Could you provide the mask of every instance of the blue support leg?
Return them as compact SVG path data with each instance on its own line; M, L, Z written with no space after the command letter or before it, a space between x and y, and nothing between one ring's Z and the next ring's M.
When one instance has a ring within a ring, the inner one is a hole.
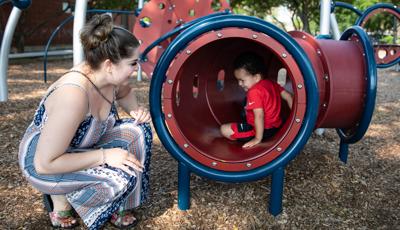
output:
M278 167L272 174L272 181L270 198L269 207L269 211L272 215L276 216L282 212L282 197L283 193L284 175L284 168L282 167Z
M178 167L178 208L181 210L186 210L190 208L190 172L189 168L185 165L183 163L179 162Z
M342 162L347 163L348 153L348 144L343 142L342 139L340 142L339 157Z

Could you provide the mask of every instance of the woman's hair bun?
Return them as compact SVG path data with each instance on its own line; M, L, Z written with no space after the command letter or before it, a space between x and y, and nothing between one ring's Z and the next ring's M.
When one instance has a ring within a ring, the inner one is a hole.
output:
M111 16L107 14L102 14L100 15L94 15L91 19L83 28L81 32L80 38L84 49L87 50L95 49L108 40L109 36L113 29L113 21Z

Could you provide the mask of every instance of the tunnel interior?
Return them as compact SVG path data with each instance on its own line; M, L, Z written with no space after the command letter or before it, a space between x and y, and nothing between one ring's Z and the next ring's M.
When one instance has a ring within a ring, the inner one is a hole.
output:
M293 114L283 99L281 113L283 123L276 135L253 148L247 149L242 148L243 143L229 140L221 136L219 129L221 124L241 121L240 113L246 93L239 86L233 74L233 61L242 52L252 51L263 57L266 67L264 77L277 82L293 94L292 79L290 68L268 45L256 42L247 38L226 38L212 41L199 48L188 57L182 64L177 67L171 64L170 68L178 68L171 91L166 97L170 98L171 106L176 126L169 126L172 135L181 134L191 146L206 157L224 162L237 163L257 158L262 155L267 154L276 144L284 138L293 120ZM294 96L293 106L292 110L296 108L296 97ZM180 55L186 55L183 50Z

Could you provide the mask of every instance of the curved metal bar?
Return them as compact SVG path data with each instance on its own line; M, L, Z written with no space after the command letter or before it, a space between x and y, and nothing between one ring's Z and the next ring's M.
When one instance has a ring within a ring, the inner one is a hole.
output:
M231 12L230 10L226 10L224 11L215 13L202 17L198 18L180 26L170 31L163 35L147 47L140 56L140 60L143 61L147 61L147 57L146 57L149 52L160 43L170 37L176 34L201 21L218 16L230 14Z
M399 15L395 15L399 20L400 22L400 9L392 4L386 3L379 3L367 8L364 12L361 17L359 17L355 25L359 26L363 26L362 25L369 15L371 13L376 10L381 9L389 9L394 11ZM383 64L377 64L377 67L380 68L387 68L395 65L399 63L400 63L400 57L399 57L391 62Z
M316 123L319 99L318 94L318 87L312 66L305 52L294 39L277 27L269 23L257 18L239 15L224 15L204 20L189 28L175 38L162 55L155 68L150 87L150 105L153 123L160 139L165 147L177 161L181 162L189 167L191 171L199 175L217 180L231 182L238 182L258 180L266 176L271 173L279 167L283 167L287 164L299 153L306 143L312 132ZM235 27L252 29L266 34L281 43L294 58L298 64L302 72L307 91L307 107L305 117L297 136L285 152L272 162L253 170L238 172L229 172L217 170L203 165L189 157L176 143L167 128L162 108L161 93L164 82L166 78L166 73L171 62L180 51L191 41L202 34L213 30L217 30L226 27Z
M7 101L8 97L7 76L8 62L8 56L10 52L11 42L12 44L12 38L17 24L22 11L17 7L13 7L13 8L7 22L4 33L1 45L0 54L0 102L4 102Z
M57 33L69 22L73 19L74 19L74 15L71 15L63 21L60 24L53 32L50 37L46 45L44 53L44 64L43 68L44 72L44 81L46 84L47 80L47 63L48 51L52 41ZM94 9L90 9L92 10L87 10L86 13L107 13L126 14L133 14L135 13L131 11L115 10L108 10Z
M12 4L16 7L17 7L21 10L24 10L28 8L31 4L31 0L12 0Z
M331 14L332 13L333 13L336 7L340 7L343 8L348 9L355 13L359 16L362 16L363 12L362 11L358 9L354 6L348 3L342 2L332 2Z
M348 40L353 34L357 35L364 49L364 56L366 68L366 74L365 78L367 79L366 90L366 94L364 110L360 120L359 124L356 128L356 130L353 134L349 135L346 134L346 130L342 129L336 129L342 142L346 144L350 144L354 143L358 141L363 137L367 130L371 121L373 113L375 106L376 93L377 83L377 71L376 64L374 56L374 51L370 42L369 41L367 33L359 26L353 26L346 30L342 35L341 40Z

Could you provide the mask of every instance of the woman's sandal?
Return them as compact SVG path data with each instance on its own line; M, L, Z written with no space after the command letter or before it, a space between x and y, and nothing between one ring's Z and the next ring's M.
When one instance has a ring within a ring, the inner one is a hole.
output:
M53 228L70 229L75 227L79 225L78 221L77 220L74 216L72 210L60 211L53 211L53 203L50 196L51 195L45 194L43 196L43 202L46 209L49 214L49 215L51 222ZM71 224L68 226L65 225ZM66 226L67 227L62 227L65 226Z
M50 219L52 224L52 227L57 228L66 229L70 229L75 228L78 224L76 218L74 218L72 210L66 210L62 211L57 211L49 212Z
M130 212L124 211L117 211L116 213L112 214L110 221L111 224L120 229L125 229L133 227L136 225L137 225L138 221ZM129 222L130 217L131 218L133 218L133 222Z

